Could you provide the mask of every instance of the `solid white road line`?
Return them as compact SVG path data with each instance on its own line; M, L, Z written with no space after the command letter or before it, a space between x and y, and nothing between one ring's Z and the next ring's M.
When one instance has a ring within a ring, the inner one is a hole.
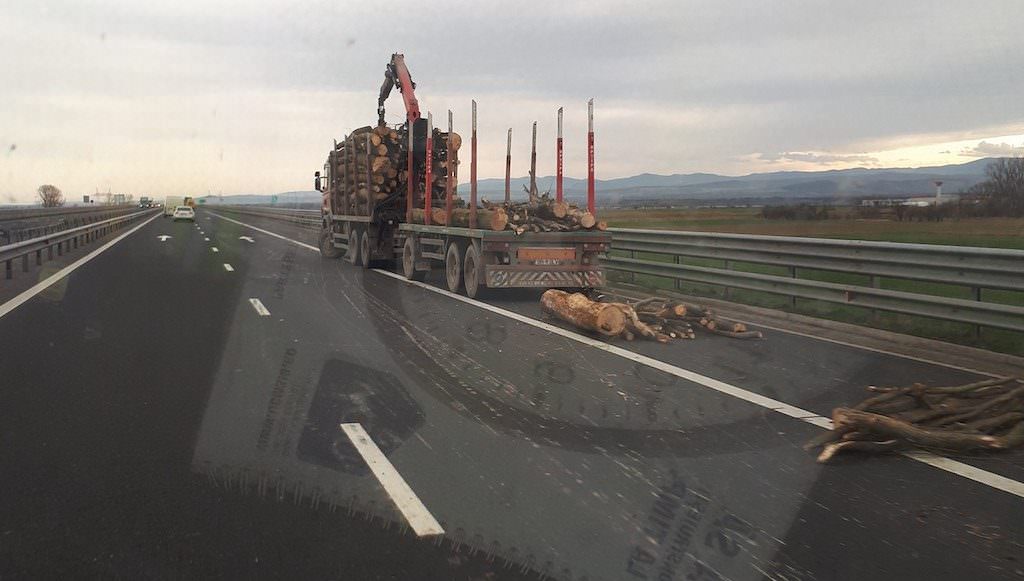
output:
M756 327L836 344L856 349L883 354L924 363L995 378L1003 375L931 359L905 354L831 338L774 326L762 323L730 317L730 320L742 323L750 327ZM636 298L634 295L629 298Z
M343 423L341 427L386 492L406 519L417 536L444 535L444 530L383 453L359 423Z
M256 227L221 215L211 212L212 215L224 220L240 225L244 226L253 230L275 237L292 243L313 251L320 252L317 247L294 240L273 232Z
M230 272L234 271L234 269L230 264L226 263L224 263L223 266L226 271Z
M373 269L379 273L419 287L504 316L647 366L779 413L825 429L832 429L832 421L815 413L720 381L604 342L516 313L484 303L417 281L410 281L403 276L385 270ZM954 460L925 452L909 452L902 454L909 458L1005 492L1024 498L1024 483Z
M252 306L260 316L270 316L270 312L263 304L258 298L250 298L249 301Z
M662 371L804 422L825 429L832 429L832 421L820 415L702 375L550 324L417 281L410 281L401 275L380 269L372 269L381 274L492 312L590 346L595 348ZM1005 492L1024 498L1024 483L954 460L925 452L906 452L903 456L942 470ZM263 232L317 252L317 248L268 231ZM219 216L223 219L248 227L257 229L247 224ZM890 355L904 357L895 352Z
M159 214L148 219L101 246L90 253L56 272L44 280L24 291L0 306L0 319L31 298L52 285L83 265L95 258L121 240L135 232L159 216Z

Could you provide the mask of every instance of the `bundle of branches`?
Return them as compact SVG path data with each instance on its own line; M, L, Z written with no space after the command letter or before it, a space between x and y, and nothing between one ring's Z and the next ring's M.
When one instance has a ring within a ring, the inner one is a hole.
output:
M826 462L843 450L882 452L911 448L918 448L942 451L1003 450L1024 444L1024 382L1014 376L949 387L928 387L920 383L907 387L867 387L868 391L876 394L851 408L840 407L833 410L833 429L806 444L807 449L825 446L818 458L818 462Z
M482 204L486 210L501 210L507 217L507 228L519 234L526 232L560 232L584 230L607 230L606 221L599 221L588 211L564 201L557 201L551 197L550 191L541 195L531 194L526 202L493 203L483 200Z
M743 339L761 339L764 335L759 331L750 331L745 324L720 317L708 307L671 299L652 297L630 303L631 307L635 310L640 320L651 325L670 329L686 325L692 338L694 328L716 334Z

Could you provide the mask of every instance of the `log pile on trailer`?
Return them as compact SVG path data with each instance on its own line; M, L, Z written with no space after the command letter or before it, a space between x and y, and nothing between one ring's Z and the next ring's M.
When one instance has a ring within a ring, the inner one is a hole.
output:
M478 227L494 231L510 230L518 234L529 232L566 232L592 230L605 231L608 224L604 221L599 221L590 213L564 201L558 202L546 194L531 200L522 202L492 203L485 200L481 200L482 207L477 209L477 219ZM455 197L450 221L447 219L443 196L436 204L432 203L431 223L459 227L469 227L470 219L470 210L460 198ZM425 210L413 209L413 221L423 223Z
M692 339L696 337L695 329L739 339L763 339L762 332L749 330L745 324L717 316L710 308L674 300L654 297L632 302L605 302L592 300L582 293L569 293L551 288L541 296L541 306L544 311L585 330L611 337L617 336L629 341L640 338L666 343L674 339ZM623 322L621 326L607 322L618 320L608 313L615 311L621 313Z
M395 208L404 207L406 193L408 142L407 132L404 127L392 128L385 125L374 127L364 127L354 131L336 144L332 156L332 187L337 194L338 207L350 215L370 215L370 209L378 204L391 200ZM432 154L432 172L431 189L434 200L444 205L446 188L448 156L447 134L435 130ZM426 187L425 182L416 184L416 190L421 199ZM456 148L462 141L455 133L452 140ZM419 175L423 175L424 167L422 163L418 166Z
M519 234L526 232L562 232L586 230L607 230L606 221L598 221L591 213L565 201L558 201L552 198L548 192L542 195L530 195L528 200L523 202L508 202L497 204L483 201L484 207L490 210L501 210L508 218L508 228Z
M930 387L917 383L908 387L880 387L870 386L866 389L874 395L851 408L841 407L833 410L833 429L807 443L807 449L825 446L818 457L818 462L827 462L840 452L855 451L881 453L917 448L942 452L956 452L1010 449L1024 444L1024 382L1014 377L1005 377L956 386Z
M354 131L336 145L332 157L332 185L337 193L339 205L348 215L368 215L370 201L381 202L398 189L400 156L403 152L396 132L385 127L364 127Z

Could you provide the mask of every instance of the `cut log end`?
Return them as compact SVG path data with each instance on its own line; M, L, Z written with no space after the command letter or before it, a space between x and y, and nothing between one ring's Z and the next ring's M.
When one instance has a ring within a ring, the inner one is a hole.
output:
M592 301L584 295L579 293L570 294L560 290L550 289L543 294L541 298L542 309L579 328L595 332L607 336L616 336L622 334L626 327L626 318L622 311L613 305Z

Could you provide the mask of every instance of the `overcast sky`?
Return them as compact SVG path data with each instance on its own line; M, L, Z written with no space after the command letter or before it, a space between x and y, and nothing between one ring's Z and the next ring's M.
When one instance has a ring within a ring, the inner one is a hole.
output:
M0 14L0 202L31 200L38 185L53 182L74 198L94 190L157 195L180 193L268 193L311 188L311 173L320 167L332 141L354 128L375 122L377 93L391 52L405 53L421 105L444 124L448 108L454 110L457 131L468 137L470 98L478 100L481 177L503 176L505 129L514 129L513 174L523 176L528 168L530 122L539 121L539 174L553 174L556 109L565 106L566 174L581 177L585 172L586 99L596 99L597 177L698 172L736 174L787 169L827 169L860 166L915 166L965 162L980 156L1024 154L1024 2L822 2L734 2L473 1L270 3L255 1L4 0ZM405 114L397 91L388 103L388 121L398 124Z

